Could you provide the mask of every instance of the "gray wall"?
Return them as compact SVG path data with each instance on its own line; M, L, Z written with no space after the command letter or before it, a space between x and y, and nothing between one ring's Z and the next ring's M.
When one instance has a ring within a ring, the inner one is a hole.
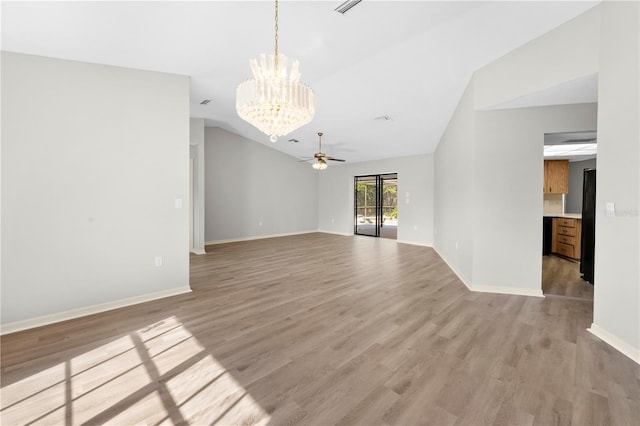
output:
M598 169L596 199L596 228L594 322L592 330L609 342L620 342L619 348L628 349L627 353L635 355L636 362L640 362L640 145L640 134L638 118L640 114L640 78L638 66L640 59L639 2L611 2L605 1L602 5L602 45L599 81L598 154ZM604 214L606 202L615 202L616 215L610 218Z
M319 209L319 227L320 231L349 235L353 235L354 219L354 176L398 172L398 241L423 245L433 245L433 155L421 155L355 163L331 164L327 169L320 172L319 193L320 204Z
M205 169L204 151L205 141L205 126L204 119L200 118L190 118L190 158L193 162L193 203L192 226L193 238L191 251L196 254L205 254L205 195L204 186L205 181L204 177Z
M484 108L596 72L598 63L599 10L594 8L564 25L521 47L476 72L457 108L436 150L435 157L435 248L470 288L476 290L541 295L541 246L543 195L541 190L543 177L543 136L544 132L591 130L596 129L596 105L586 105L532 108L500 111L477 111Z
M597 124L597 104L577 104L479 112L476 118L476 164L474 176L474 230L473 283L474 289L496 287L517 289L523 293L541 291L543 192L543 150L545 133L593 130Z
M205 128L205 240L209 243L295 233L317 231L318 227L318 172L307 163L297 161L297 159L256 142L218 128Z
M595 272L594 321L590 331L640 363L640 189L639 70L639 3L606 1L597 7L478 71L468 89L473 91L475 108L484 107L527 94L527 90L536 90L599 72L597 118L595 105L543 108L474 113L466 96L461 101L435 154L435 247L473 289L507 290L514 293L533 294L540 289L540 260L543 164L542 157L543 132L590 130L598 130L598 161ZM460 233L472 231L474 250L471 265L465 255L456 253L451 243L461 237ZM463 231L455 229L456 220L450 220L447 211L460 218L460 209L473 211L472 223L460 222ZM464 189L458 197L450 195L458 189L455 181L459 173L474 193L471 201ZM500 200L504 194L517 194L518 198L511 207ZM605 215L605 202L615 202L616 214L611 217ZM472 179L468 179L468 170L473 171ZM530 121L526 115L533 112Z
M434 225L434 247L464 281L466 285L470 286L473 273L473 211L472 204L475 147L475 112L473 102L474 85L472 80L468 86L451 119L435 153Z
M569 190L565 200L565 213L582 213L582 201L583 179L583 170L586 168L596 168L596 159L592 159L588 160L569 162Z
M2 52L2 324L26 321L116 301L154 294L188 290L188 208L189 82L188 77ZM185 201L185 209L174 208L176 197ZM163 267L153 266L156 255L164 257Z

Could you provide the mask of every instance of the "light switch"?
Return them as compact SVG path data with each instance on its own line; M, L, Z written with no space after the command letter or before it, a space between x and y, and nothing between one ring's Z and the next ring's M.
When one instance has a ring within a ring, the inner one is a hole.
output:
M606 216L609 217L614 217L615 215L615 206L614 202L607 202L606 205Z
M181 198L176 198L174 204L176 209L181 209L183 207L183 203Z
M156 267L158 267L162 266L163 262L163 260L162 256L156 256L154 260L154 263Z

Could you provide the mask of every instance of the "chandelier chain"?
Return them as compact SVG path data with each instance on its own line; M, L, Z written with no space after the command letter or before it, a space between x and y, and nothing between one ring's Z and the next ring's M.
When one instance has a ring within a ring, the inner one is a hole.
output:
M276 74L278 70L279 60L278 55L279 57L278 48L278 0L275 0L275 27L274 25L275 33L275 41L274 45L275 57L275 66Z

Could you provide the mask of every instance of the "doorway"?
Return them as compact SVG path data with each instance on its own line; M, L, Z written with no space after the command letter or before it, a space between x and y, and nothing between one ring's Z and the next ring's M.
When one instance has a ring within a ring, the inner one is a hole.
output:
M397 239L398 216L397 201L397 192L398 178L397 173L354 176L354 234L393 239Z
M544 135L543 229L542 288L543 294L550 296L562 296L593 301L594 292L592 271L594 247L595 185L595 172L597 157L597 131L582 132L548 133Z

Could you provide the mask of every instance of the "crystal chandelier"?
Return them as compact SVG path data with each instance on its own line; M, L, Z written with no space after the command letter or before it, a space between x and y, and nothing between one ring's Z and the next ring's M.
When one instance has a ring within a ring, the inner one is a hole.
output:
M287 56L278 53L278 0L275 0L275 32L274 55L261 54L259 64L257 59L249 60L254 77L240 83L237 88L236 99L236 109L239 116L269 136L271 142L276 142L279 136L283 136L308 123L312 120L315 112L313 90L307 85L300 82L299 62L295 60L287 77Z

